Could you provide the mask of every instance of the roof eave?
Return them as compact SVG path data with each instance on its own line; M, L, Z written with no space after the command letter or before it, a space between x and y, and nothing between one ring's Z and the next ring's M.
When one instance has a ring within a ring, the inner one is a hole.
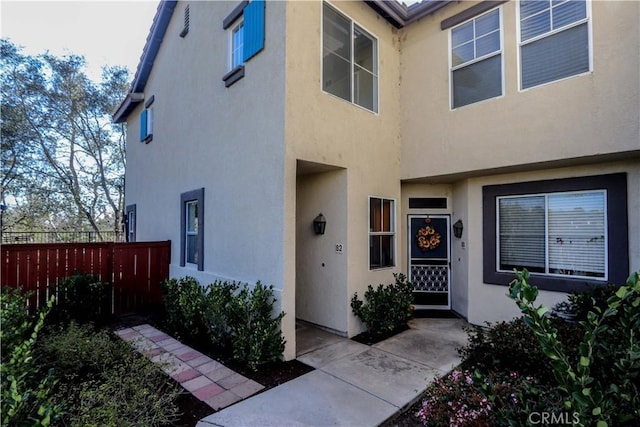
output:
M124 122L132 110L139 104L144 100L144 93L134 92L129 92L116 111L113 115L113 119L114 123L120 123Z
M389 22L397 28L401 28L426 16L451 3L454 0L424 0L419 3L415 3L408 7L404 4L394 0L365 0L365 2Z

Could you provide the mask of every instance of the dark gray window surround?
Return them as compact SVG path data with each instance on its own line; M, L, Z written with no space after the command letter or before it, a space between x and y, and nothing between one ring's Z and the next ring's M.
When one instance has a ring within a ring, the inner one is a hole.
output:
M244 8L249 4L249 0L242 0L223 21L223 29L226 30L233 25L233 23L243 15ZM225 83L225 87L229 87L244 77L245 73L245 69L244 65L239 65L223 76L222 79Z
M136 240L137 213L136 212L136 204L126 205L125 212L125 237L127 242L135 242ZM130 233L129 215L132 211L134 218L134 223L132 232ZM130 235L134 236L130 239Z
M184 267L186 265L185 260L186 228L186 219L185 206L188 201L197 201L198 229L197 239L198 261L197 267L198 271L204 271L204 188L199 189L190 191L181 194L180 205L180 228L181 232L180 243L180 266Z
M624 284L629 272L627 205L627 184L626 173L582 177L488 186L483 186L483 282L489 284L508 285L516 276L512 273L496 271L496 197L501 196L602 189L607 190L608 268L608 282L618 285ZM531 282L540 289L565 292L586 290L594 286L602 285L603 281L548 276L532 274Z

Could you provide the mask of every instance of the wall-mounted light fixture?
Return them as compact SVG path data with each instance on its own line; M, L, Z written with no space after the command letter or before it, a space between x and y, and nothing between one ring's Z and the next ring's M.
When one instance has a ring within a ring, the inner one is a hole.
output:
M461 220L457 220L453 225L453 231L454 235L456 238L460 238L462 237L463 229L463 224Z
M326 220L322 213L320 213L313 221L313 225L314 231L316 235L323 235L325 232L326 224Z

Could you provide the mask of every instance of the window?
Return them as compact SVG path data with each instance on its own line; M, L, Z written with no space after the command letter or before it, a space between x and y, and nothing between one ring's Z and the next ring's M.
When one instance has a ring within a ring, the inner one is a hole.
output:
M152 106L155 98L155 96L151 96L149 100L145 103L145 107L141 114L140 119L140 142L148 143L152 141L153 137L153 110Z
M589 9L585 0L523 0L519 3L521 87L525 89L590 71L589 33Z
M488 186L483 188L484 282L507 285L514 278L512 270L526 268L535 276L535 284L541 289L565 291L581 290L592 284L615 283L624 283L628 274L627 198L625 173L600 176Z
M323 9L323 57L322 86L324 91L339 97L374 112L378 112L378 74L377 39L362 28L324 2Z
M264 49L265 37L265 0L254 0L250 1L242 0L223 21L223 29L229 30L229 67L230 71L221 78L225 83L225 87L229 87L244 77L245 73L245 69L244 64L262 50Z
M502 57L501 24L500 9L495 9L451 29L451 63L452 109L502 95Z
M180 265L196 265L198 270L202 271L204 266L203 260L204 240L203 234L204 206L204 188L181 194L181 256Z
M232 70L237 67L244 64L243 54L244 38L244 23L241 19L231 30L230 51L230 69Z
M369 233L370 255L369 259L370 269L374 269L395 266L395 201L388 199L370 197L369 202Z
M127 205L125 209L125 222L126 242L136 242L136 204L131 205Z
M606 190L599 191L556 193L537 195L499 197L497 201L498 241L498 271L505 271L526 268L531 272L559 275L607 279L606 260L607 235L605 223Z

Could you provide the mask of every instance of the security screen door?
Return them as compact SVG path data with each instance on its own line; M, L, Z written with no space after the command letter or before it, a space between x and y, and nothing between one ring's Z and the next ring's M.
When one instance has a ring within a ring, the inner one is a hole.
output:
M407 240L409 257L408 274L409 279L414 285L414 304L417 309L450 309L450 215L409 215Z

